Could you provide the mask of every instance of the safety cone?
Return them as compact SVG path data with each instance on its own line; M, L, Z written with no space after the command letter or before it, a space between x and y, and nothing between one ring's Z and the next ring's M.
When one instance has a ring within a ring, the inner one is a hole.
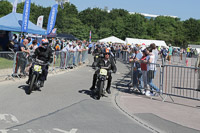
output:
M188 60L186 60L186 66L188 66Z

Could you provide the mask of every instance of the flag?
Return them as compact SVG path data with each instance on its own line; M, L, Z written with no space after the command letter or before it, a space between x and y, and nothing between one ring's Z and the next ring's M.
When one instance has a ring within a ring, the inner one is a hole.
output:
M44 16L39 16L37 22L37 26L41 27L42 29L43 25L43 20Z
M25 0L24 8L23 12L22 25L22 32L27 32L28 28L28 24L29 20L30 12L31 0Z
M49 35L53 29L55 25L57 13L58 11L58 4L55 4L51 9L48 21L47 31L47 35Z
M13 7L12 12L15 12L16 14L18 0L15 0L13 4Z
M91 44L91 34L92 34L90 30L90 34L89 41Z
M62 1L60 4L61 9L64 9L64 3Z

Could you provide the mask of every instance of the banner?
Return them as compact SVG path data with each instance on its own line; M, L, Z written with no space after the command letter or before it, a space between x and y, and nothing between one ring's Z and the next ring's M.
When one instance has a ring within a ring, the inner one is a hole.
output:
M43 25L43 20L44 16L39 16L37 22L37 26L41 27L42 29Z
M91 30L90 33L89 41L91 44Z
M13 4L13 7L12 12L15 12L16 14L18 0L15 0Z
M22 25L22 32L27 32L28 28L28 24L29 20L30 12L31 0L25 0L24 8L23 12Z
M57 13L58 11L58 4L55 4L51 9L50 14L48 20L47 31L47 35L49 35L53 29L55 25Z
M57 28L54 28L52 31L53 34L56 34Z

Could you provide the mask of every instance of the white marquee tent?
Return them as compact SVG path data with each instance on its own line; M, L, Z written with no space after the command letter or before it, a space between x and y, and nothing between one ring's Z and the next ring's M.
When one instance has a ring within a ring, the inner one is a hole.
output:
M166 41L160 40L152 40L142 39L130 38L126 38L125 42L127 43L125 44L134 45L134 47L136 43L137 44L144 45L145 43L145 46L149 46L151 43L155 43L157 47L158 46L163 46L168 47L165 42Z
M112 37L105 38L98 41L99 42L107 43L108 42L117 43L126 44L126 42L114 36L110 36Z

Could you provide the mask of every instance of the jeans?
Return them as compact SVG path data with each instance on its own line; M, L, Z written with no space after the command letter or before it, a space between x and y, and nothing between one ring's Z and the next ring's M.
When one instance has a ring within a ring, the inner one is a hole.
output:
M133 82L133 87L137 87L139 90L143 87L141 86L142 78L141 71L139 70L133 70L133 75L132 73L133 78L132 81L133 79L132 84Z
M142 71L142 85L141 83L142 88L145 88L143 89L147 88L147 71Z
M155 71L151 70L150 69L147 73L147 78L148 86L149 84L151 91L153 89L157 91L158 93L160 90L160 89L154 85L153 81L154 77L154 75Z

